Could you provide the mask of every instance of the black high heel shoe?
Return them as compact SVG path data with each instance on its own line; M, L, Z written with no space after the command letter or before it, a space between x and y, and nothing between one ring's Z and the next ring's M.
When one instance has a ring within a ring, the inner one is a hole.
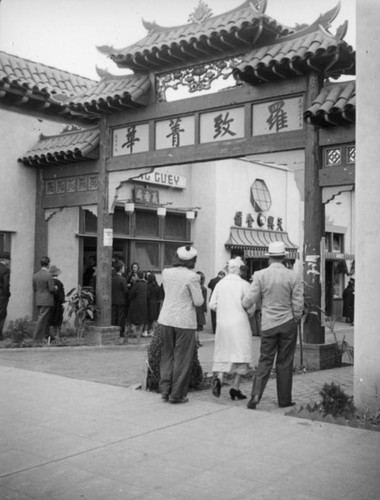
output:
M240 390L237 390L233 388L231 388L229 392L230 396L232 400L235 400L236 397L239 400L247 399L247 396L243 395Z
M221 391L221 382L219 378L215 378L212 384L212 394L216 397L220 397Z

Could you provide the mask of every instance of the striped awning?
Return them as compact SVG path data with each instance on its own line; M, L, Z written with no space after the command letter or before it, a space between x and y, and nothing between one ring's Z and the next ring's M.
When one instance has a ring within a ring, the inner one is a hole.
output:
M260 259L267 258L266 254L268 250L269 243L277 241L282 241L285 245L286 250L290 259L295 259L299 258L298 247L292 243L289 239L287 232L270 230L265 230L249 228L235 227L230 227L230 237L225 244L225 247L229 249L239 249L244 251L244 257L247 258Z
M325 259L328 260L344 260L353 261L355 258L354 254L345 253L331 252L325 252Z

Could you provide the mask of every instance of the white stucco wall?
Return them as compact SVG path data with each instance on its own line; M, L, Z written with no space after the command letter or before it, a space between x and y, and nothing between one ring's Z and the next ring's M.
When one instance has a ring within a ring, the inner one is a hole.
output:
M355 325L354 404L364 410L369 410L373 415L380 406L380 357L379 310L380 298L379 287L380 265L379 251L380 247L380 235L378 217L380 210L380 172L378 165L380 154L380 144L378 136L380 108L376 90L380 87L380 62L377 56L380 50L380 32L378 28L378 4L373 1L363 0L357 3L358 37L357 66L357 116L356 131L357 135L356 190L356 237L357 247L355 291Z
M8 307L8 315L6 324L11 320L27 316L31 319L33 302L32 279L34 268L34 241L35 219L36 179L35 169L19 163L17 159L25 154L27 150L37 143L41 133L48 135L62 129L63 125L47 120L0 108L0 176L1 180L0 213L0 231L12 231L11 250L11 296Z

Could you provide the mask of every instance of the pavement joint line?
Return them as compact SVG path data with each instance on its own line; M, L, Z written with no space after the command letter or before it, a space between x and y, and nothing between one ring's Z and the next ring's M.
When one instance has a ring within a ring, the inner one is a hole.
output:
M182 420L172 424L160 427L131 436L104 444L62 457L54 459L29 467L4 474L0 474L0 479L10 477L25 472L38 469L50 464L62 462L68 459L76 457L94 451L104 449L111 446L134 439L175 427L190 422L232 409L226 406L211 411L206 414L198 415L194 417Z

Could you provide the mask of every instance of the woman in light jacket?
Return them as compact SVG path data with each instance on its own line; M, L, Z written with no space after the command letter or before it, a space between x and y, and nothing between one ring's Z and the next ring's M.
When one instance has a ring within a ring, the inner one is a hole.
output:
M253 345L251 328L247 312L242 305L242 300L249 288L249 283L240 277L240 268L244 264L240 257L236 257L228 262L228 274L224 279L218 282L212 294L209 304L210 309L217 311L218 320L216 329L214 353L212 371L219 373L213 382L212 392L216 397L220 396L224 373L231 373L235 374L233 386L230 390L230 399L246 399L239 389L241 377L248 372L253 361L253 354L252 349Z

